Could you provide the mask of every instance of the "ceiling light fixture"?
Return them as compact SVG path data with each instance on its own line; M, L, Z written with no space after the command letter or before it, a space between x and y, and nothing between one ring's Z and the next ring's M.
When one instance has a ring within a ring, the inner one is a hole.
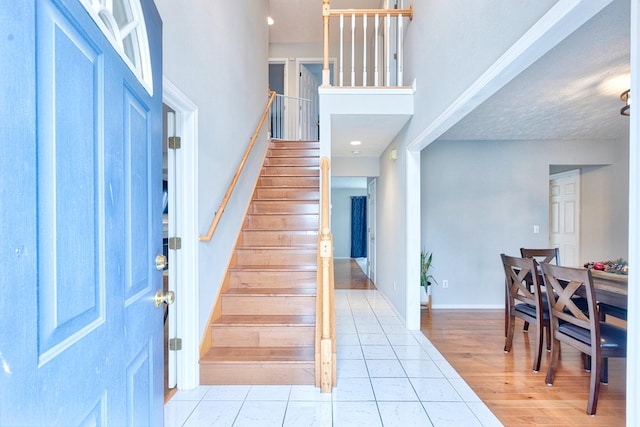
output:
M621 108L620 113L621 115L628 116L630 115L630 106L631 102L630 95L630 88L625 91L621 93L620 98L625 104L625 106Z
M355 140L353 141L352 142L351 140L350 145L355 146L361 145L361 141Z
M274 23L274 21L272 17L270 16L267 17L267 22L269 26L273 25Z
M360 153L360 151L358 150L352 150L352 154L355 155L359 155Z

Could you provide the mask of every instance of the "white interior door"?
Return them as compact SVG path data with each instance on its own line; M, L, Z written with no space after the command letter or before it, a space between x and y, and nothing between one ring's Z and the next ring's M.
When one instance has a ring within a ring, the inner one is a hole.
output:
M367 255L368 271L368 275L371 281L375 283L376 279L376 240L375 242L376 231L376 179L374 178L369 180L368 187L367 201L368 203L367 209L368 239L368 250Z
M318 87L320 86L320 82L309 70L304 64L300 64L300 72L299 97L307 101L301 101L299 109L298 134L299 139L304 140L318 140L319 100Z
M549 240L550 246L560 248L560 254L561 264L565 266L580 266L579 240L580 232L580 170L571 171L552 175L549 181Z

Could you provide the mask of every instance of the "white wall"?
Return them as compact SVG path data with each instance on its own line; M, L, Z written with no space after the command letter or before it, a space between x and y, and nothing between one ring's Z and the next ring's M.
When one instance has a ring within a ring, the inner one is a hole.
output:
M414 237L420 234L419 206L420 202L420 162L414 151L426 147L476 106L492 94L603 7L606 1L585 1L575 2L550 0L526 3L503 0L487 0L476 2L423 0L416 2L414 19L408 26L405 42L405 81L416 81L414 116L391 144L399 151L396 163L386 162L388 151L381 156L378 186L380 206L378 213L378 257L376 286L385 294L405 320L409 328L419 328L419 288L412 283L418 279L418 259L421 242ZM539 33L525 40L536 42L527 44L519 39L531 29ZM508 51L513 52L512 56L502 61L496 61ZM434 262L437 269L440 257L436 252ZM515 45L521 48L522 52L510 50ZM542 16L546 25L537 24Z
M449 287L434 286L432 291L435 307L502 307L504 303L504 276L499 257L500 253L518 256L520 247L548 247L549 220L548 181L550 164L599 164L604 166L583 168L581 187L581 258L585 261L627 257L628 140L599 142L565 141L436 141L421 152L421 186L422 240L428 250L434 253L434 275L441 285L444 279L449 280ZM540 234L533 234L533 224L540 225Z
M331 157L331 176L360 176L375 177L379 176L380 171L379 166L379 157Z
M333 236L334 246L334 258L350 258L351 254L351 196L367 196L367 189L347 189L335 188L331 190L331 228Z
M199 0L186 3L173 0L155 0L163 22L164 62L164 76L197 105L199 117L198 142L199 163L198 226L201 234L205 234L249 142L267 102L268 76L268 53L267 0L239 0L224 2L214 2ZM200 243L199 259L200 263L199 282L190 285L199 286L199 321L200 335L204 332L210 311L217 296L252 189L267 143L265 130L261 136L244 170L252 171L252 176L241 177L211 243ZM199 236L183 236L183 239L197 239Z

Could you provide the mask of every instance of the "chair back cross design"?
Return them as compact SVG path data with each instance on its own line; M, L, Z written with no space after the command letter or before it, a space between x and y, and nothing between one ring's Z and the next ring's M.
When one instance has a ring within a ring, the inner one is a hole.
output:
M512 345L516 317L527 323L536 324L536 351L532 368L535 372L539 371L545 328L547 332L547 343L549 343L549 318L546 304L543 300L538 272L538 263L532 258L518 258L501 254L505 274L506 296L506 310L505 317L506 323L504 352L510 352Z
M609 357L626 357L626 347L627 335L626 330L601 321L599 316L595 290L590 271L586 269L564 267L547 264L541 264L549 305L550 325L553 339L551 359L546 376L546 384L553 385L560 355L560 342L565 343L580 351L591 359L591 368L589 398L586 412L590 415L595 415L601 380L606 383L607 379L607 361ZM576 305L577 296L582 297L586 302L586 310Z

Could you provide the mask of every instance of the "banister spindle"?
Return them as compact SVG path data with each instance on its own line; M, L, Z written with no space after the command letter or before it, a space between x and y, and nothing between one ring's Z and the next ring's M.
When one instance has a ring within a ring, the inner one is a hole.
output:
M342 87L343 85L343 63L344 65L343 53L344 35L343 37L344 27L344 15L340 13L340 58L339 81L339 86Z
M397 45L396 52L397 50L396 77L396 86L403 86L403 17L401 13L396 19L398 31L397 32Z
M362 86L365 87L367 86L367 15L366 12L363 16L363 75Z
M374 27L374 86L378 87L379 83L379 39L378 35L379 27L379 14L375 14Z
M390 58L391 54L390 49L390 14L387 14L385 20L385 52L386 50L385 59L385 80L384 85L389 87L390 83Z
M356 15L352 13L351 18L351 71L350 75L351 79L351 87L355 86L355 33Z

